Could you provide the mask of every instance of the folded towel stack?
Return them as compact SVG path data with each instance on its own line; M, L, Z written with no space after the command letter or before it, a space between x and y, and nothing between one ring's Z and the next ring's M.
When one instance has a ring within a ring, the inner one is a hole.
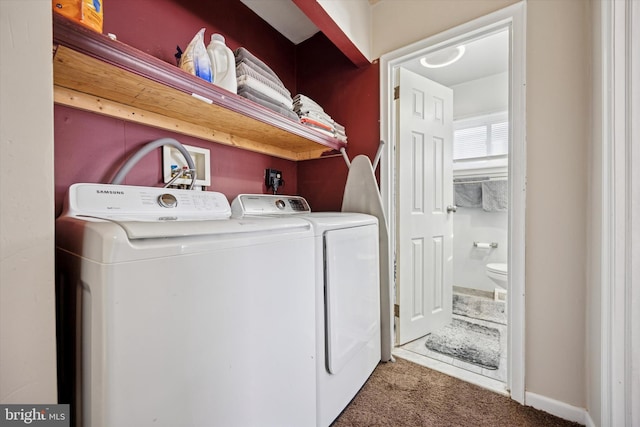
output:
M293 99L293 108L300 118L301 123L309 126L319 131L346 143L347 139L345 127L336 122L324 111L322 107L310 98L301 94L296 94Z
M241 47L235 50L236 71L238 87L238 95L242 96L265 107L284 115L294 120L299 121L299 117L293 110L293 105L291 95L274 71L245 48Z

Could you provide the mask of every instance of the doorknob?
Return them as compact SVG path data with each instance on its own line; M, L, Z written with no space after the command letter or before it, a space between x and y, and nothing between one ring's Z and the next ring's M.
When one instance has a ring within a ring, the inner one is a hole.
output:
M457 206L455 205L450 205L448 206L447 207L447 213L455 213L457 210Z

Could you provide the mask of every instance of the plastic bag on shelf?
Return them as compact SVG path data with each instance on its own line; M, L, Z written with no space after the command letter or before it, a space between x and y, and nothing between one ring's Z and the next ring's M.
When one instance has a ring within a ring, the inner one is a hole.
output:
M204 38L205 28L202 28L193 38L181 56L180 61L180 68L188 72L209 82L212 82L211 62L204 43Z

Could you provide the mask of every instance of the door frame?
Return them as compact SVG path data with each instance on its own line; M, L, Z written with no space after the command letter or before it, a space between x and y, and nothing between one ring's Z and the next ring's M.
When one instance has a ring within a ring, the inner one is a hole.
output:
M509 165L509 241L508 257L509 269L508 316L508 374L507 385L512 399L522 404L525 400L525 229L526 195L526 141L525 88L526 52L525 48L526 26L526 2L523 1L381 56L380 61L380 133L382 141L387 141L380 162L380 182L382 201L389 222L390 264L391 271L395 271L396 236L395 195L395 178L396 112L393 99L393 90L395 82L395 69L404 62L442 48L506 28L510 29L509 106L510 128Z
M600 298L600 419L595 422L603 426L631 426L640 424L640 361L640 333L638 309L640 305L640 267L634 262L640 252L640 188L638 184L640 161L640 153L637 149L640 132L640 56L638 47L640 43L640 8L636 2L627 0L611 2L603 1L599 4L600 10L601 76L595 88L601 99L601 110L597 118L601 123L601 129L594 128L595 139L601 139L600 156L601 233L598 239L602 246L600 254L601 272L599 280L600 294L593 297Z

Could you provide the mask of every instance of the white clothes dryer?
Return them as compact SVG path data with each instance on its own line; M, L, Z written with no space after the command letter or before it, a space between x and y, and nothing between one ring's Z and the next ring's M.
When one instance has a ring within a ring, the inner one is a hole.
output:
M232 201L232 213L233 217L248 218L257 217L270 218L277 216L302 218L313 225L315 237L317 364L317 427L327 427L332 423L362 387L381 359L380 322L380 295L378 229L377 218L366 214L333 212L312 213L305 199L298 196L258 195L241 194Z
M268 220L230 219L230 205L221 193L99 184L75 184L69 190L65 213L56 222L57 288L61 395L74 407L75 425L89 427L118 426L312 426L316 424L314 233L308 221L291 217Z

